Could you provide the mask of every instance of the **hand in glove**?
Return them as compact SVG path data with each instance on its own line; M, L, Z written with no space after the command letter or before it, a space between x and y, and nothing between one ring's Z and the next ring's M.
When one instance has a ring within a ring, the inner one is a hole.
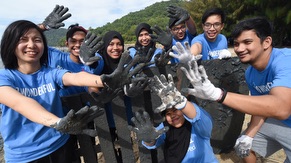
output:
M90 93L90 94L93 98L94 100L100 104L104 104L107 103L111 101L116 97L122 92L122 89L118 88L120 89L111 90L110 88L106 87L104 87L99 93L93 92Z
M168 82L166 78L163 74L161 76L160 74L160 79L155 75L153 79L154 80L151 80L149 85L152 91L156 93L161 99L162 103L159 107L154 110L154 112L158 113L163 111L166 109L174 107L177 109L181 109L184 108L187 102L187 100L176 88L171 74L168 74Z
M134 57L132 60L129 54L129 51L125 51L121 56L121 58L116 69L115 69L113 73L109 74L103 74L100 76L103 83L104 87L108 87L109 89L114 90L119 88L123 88L124 85L131 83L132 77L134 75L138 73L145 65L145 63L136 64L139 62L139 58L138 57ZM135 66L134 68L132 67ZM130 69L133 68L132 70Z
M43 24L46 29L52 29L50 28L57 29L66 25L63 23L62 22L72 16L71 15L70 13L65 14L69 9L67 7L56 5L56 6L52 12L47 16L42 24Z
M155 56L155 65L158 67L163 67L165 66L170 62L171 58L169 54L171 51L171 49L170 49L167 51L165 51L165 48L160 55L160 53L156 55Z
M164 31L156 25L153 27L150 28L158 35L150 34L150 36L152 40L152 41L157 42L158 42L164 46L166 50L169 50L172 46L172 35L169 28L167 26L167 30L165 31Z
M249 156L252 145L253 138L250 137L246 135L243 135L241 136L237 139L234 147L237 155L242 158L245 157Z
M134 60L138 63L142 63L149 64L154 53L154 51L151 47L147 52L144 47L140 47L142 48L138 48L136 51L136 55L135 53Z
M85 134L90 136L93 137L97 136L97 131L92 129L88 129L87 126L88 122L90 122L97 117L103 114L105 109L94 106L90 107L86 106L77 111L76 113L74 110L70 110L66 116L62 118L57 122L55 123L50 126L63 133L64 133L76 135L81 134Z
M190 14L185 9L175 6L169 5L171 6L167 7L168 17L178 19L178 21L174 24L177 25L178 25L186 21L190 18Z
M183 43L178 42L171 48L176 52L178 53L176 54L172 52L169 53L170 56L176 58L182 63L186 64L190 61L192 60L196 61L202 58L202 55L198 54L200 55L195 55L191 54L190 48L191 49L189 44L186 40L186 42L184 42L185 47L181 44Z
M229 50L225 49L224 49L220 51L219 54L218 59L230 58L231 56L231 54Z
M198 68L198 66L196 61L192 60L193 61L188 62L188 65L187 70L185 67L181 67L181 69L189 80L193 88L182 88L182 92L193 95L194 96L199 98L213 101L217 101L221 103L222 103L225 97L227 92L226 91L216 87L209 81L208 77L204 68L201 64Z
M103 45L102 37L99 37L94 34L95 33L89 32L88 32L86 36L85 40L81 45L80 49L80 53L79 57L82 63L86 65L90 65L97 61L101 59L99 56L95 56L95 54Z
M128 126L129 130L136 132L139 139L144 141L145 142L150 143L154 141L158 138L164 133L168 131L169 127L167 127L167 126L157 131L153 125L150 119L150 117L148 113L144 111L142 116L139 112L135 112L135 117L132 117L131 120L133 122L134 126Z
M132 80L132 83L128 84L124 86L124 91L125 95L129 96L130 97L134 97L142 93L147 85L148 85L148 77L144 74L140 75L142 74L137 74L136 77L137 79L136 80Z

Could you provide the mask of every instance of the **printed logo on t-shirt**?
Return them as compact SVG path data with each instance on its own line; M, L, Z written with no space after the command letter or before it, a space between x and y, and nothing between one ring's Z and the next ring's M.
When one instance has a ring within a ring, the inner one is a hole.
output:
M52 84L53 83L48 83L36 88L22 88L16 87L16 90L22 94L23 95L27 97L38 96L43 95L43 94L55 91L55 89Z
M193 140L192 139L191 137L189 146L188 151L189 152L193 151L197 148L196 147Z

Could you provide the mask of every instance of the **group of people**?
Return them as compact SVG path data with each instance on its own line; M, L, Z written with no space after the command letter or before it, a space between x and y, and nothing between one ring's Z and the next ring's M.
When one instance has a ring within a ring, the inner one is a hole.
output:
M54 162L70 163L76 160L74 135L84 134L93 137L97 135L97 131L91 125L94 119L106 112L109 127L111 132L117 132L112 112L111 100L120 94L124 96L129 130L136 132L143 145L150 150L164 144L164 156L166 162L218 162L213 152L210 142L212 127L212 118L205 110L192 101L188 101L186 95L192 95L198 98L219 102L243 113L251 114L252 118L248 127L237 140L235 147L237 153L246 162L256 162L256 154L266 157L283 148L287 156L285 162L291 162L290 151L291 140L287 138L291 131L291 104L290 100L291 92L289 83L291 67L289 63L291 58L291 50L274 48L272 42L272 24L266 19L261 17L249 18L238 23L233 30L234 50L241 62L250 65L246 72L245 76L251 95L244 95L228 92L222 88L215 87L209 80L203 65L197 64L199 60L221 59L231 57L231 53L227 49L227 41L224 35L220 34L225 22L225 13L219 8L212 8L206 11L202 17L203 34L197 35L196 25L189 13L182 8L175 6L169 6L167 10L169 14L169 28L166 32L155 26L151 27L148 23L140 23L134 32L137 38L134 46L124 50L124 41L120 33L116 31L109 31L102 37L98 37L93 33L76 24L69 27L66 37L66 44L68 48L69 54L47 46L46 40L43 32L52 28L58 28L64 26L63 21L69 18L68 9L63 6L57 5L44 22L38 25L26 20L19 20L12 23L5 29L1 42L1 57L4 67L0 73L1 132L4 142L5 162ZM162 65L184 63L181 69L191 83L191 87L177 89L172 76L156 74L150 79L142 73L145 68ZM141 92L146 102L144 111L133 114L130 98L135 96ZM158 126L153 126L150 114L159 112L166 120ZM162 104L156 108L151 108L151 91L155 93L160 97ZM71 99L78 99L79 103L78 107L72 108L69 104ZM89 93L97 105L84 95ZM163 48L156 47L156 42L162 43Z

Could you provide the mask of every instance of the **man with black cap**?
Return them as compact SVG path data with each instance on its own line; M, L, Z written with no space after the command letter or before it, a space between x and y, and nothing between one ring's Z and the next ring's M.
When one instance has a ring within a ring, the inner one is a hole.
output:
M191 41L197 34L196 26L194 21L190 14L184 9L179 7L170 5L167 9L169 20L169 25L170 31L173 37L172 41L172 45L176 45L176 42L181 42L183 46L185 41L186 43L186 41L190 43ZM175 58L171 58L171 63L177 63L180 61L179 60Z

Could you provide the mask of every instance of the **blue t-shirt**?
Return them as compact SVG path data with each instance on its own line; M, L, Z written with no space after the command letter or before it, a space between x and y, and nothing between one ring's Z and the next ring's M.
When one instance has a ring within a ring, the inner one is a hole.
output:
M94 74L99 75L100 75L102 71L104 66L104 62L100 54L96 53L96 56L98 56L102 59L97 61L97 67L93 68L89 66L85 65L81 63L77 63L71 60L70 55L69 53L63 52L59 50L49 47L49 50L48 65L53 68L64 69L70 70L68 71L73 72L79 72L83 71ZM87 91L87 87L69 86L71 87L65 87L64 89L60 90L60 97L67 96L82 93Z
M195 106L197 115L194 119L189 119L188 117L184 116L186 120L190 122L192 124L190 142L187 153L182 161L182 163L190 163L194 162L201 163L218 163L218 161L215 156L213 152L213 150L211 146L210 141L212 129L212 119L210 115L203 109L194 103L191 103ZM147 146L143 141L142 144L148 149L154 149L158 147L163 144L166 137L166 134L164 133L156 140L156 144L153 146ZM164 123L161 123L157 128L156 126L156 130L158 130L164 127Z
M184 43L187 41L189 44L189 46L192 40L195 36L196 35L192 35L187 29L184 37L182 40L178 40L173 37L172 40L172 44L173 46L176 45L177 42L180 42L184 47ZM171 63L179 63L179 60L176 58L172 57L171 59Z
M155 56L158 54L162 54L162 51L164 51L160 48L156 48L156 49L150 61L151 62L155 63L154 62L155 60ZM130 53L130 55L133 59L136 53L136 49L132 47L133 48L130 48L128 49ZM152 64L147 67L152 67L156 65L154 64Z
M253 96L261 95L265 95L269 94L270 90L275 87L284 87L291 88L291 65L291 49L284 48L284 49L273 48L267 67L262 71L258 71L258 70L251 66L246 70L245 77L250 91ZM282 121L282 122L290 127L291 127L291 116L287 119ZM276 108L279 109L281 108Z
M69 137L67 134L63 134L52 128L31 121L12 109L2 104L0 104L2 112L0 131L4 141L5 161L9 162L26 163L43 157L53 152L65 144ZM61 101L59 97L59 89L63 87L62 78L67 71L68 70L61 70L43 67L40 70L32 74L24 74L16 70L0 69L0 86L8 86L13 88L25 96L33 99L50 112L59 117L64 117ZM23 106L24 109L31 109Z
M224 52L221 50L228 49L227 40L225 36L219 33L215 41L213 42L208 41L204 33L202 34L197 35L199 36L194 37L192 41L191 40L191 45L193 45L195 43L200 43L202 46L202 53L201 51L202 56L202 60L207 60L216 59L219 57L219 53Z

